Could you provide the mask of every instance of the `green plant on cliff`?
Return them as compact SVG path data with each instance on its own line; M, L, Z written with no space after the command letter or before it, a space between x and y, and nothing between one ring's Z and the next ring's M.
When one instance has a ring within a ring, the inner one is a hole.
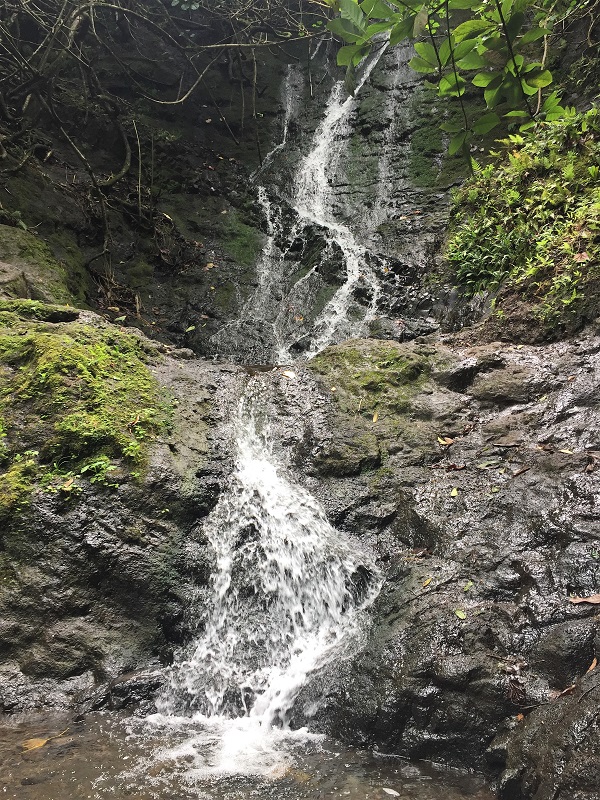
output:
M118 468L125 469L143 465L148 442L169 424L169 405L147 367L148 359L138 337L109 328L74 323L47 323L39 303L31 303L31 309L25 307L28 301L16 301L11 311L11 302L4 302L0 311L0 428L2 447L0 473L0 518L27 499L36 481L44 480L45 485L69 491L73 489L74 476L88 478L91 482L108 483L107 476Z
M512 135L504 141L505 149L496 155L496 160L482 168L455 193L446 255L454 280L470 295L482 291L500 291L496 305L499 310L508 295L517 294L533 302L537 315L545 321L568 322L585 313L595 294L600 275L600 111L593 108L582 114L572 113L566 120L537 125L534 138Z
M593 0L576 4L559 0L443 0L433 3L414 0L326 0L340 15L328 23L329 30L346 43L338 52L338 64L347 67L346 83L351 93L355 84L354 69L367 57L374 47L381 47L386 40L393 46L405 40L413 40L416 54L409 63L416 72L428 76L428 85L442 98L454 98L461 110L461 120L442 122L441 128L450 135L449 155L461 152L470 159L470 146L475 136L487 134L501 123L503 117L510 123L518 123L522 132L531 129L536 121L560 119L565 113L558 94L548 89L555 79L548 66L551 38L555 25L559 30L569 18L590 14L590 34L598 16L598 3ZM481 98L478 107L471 99L476 95Z

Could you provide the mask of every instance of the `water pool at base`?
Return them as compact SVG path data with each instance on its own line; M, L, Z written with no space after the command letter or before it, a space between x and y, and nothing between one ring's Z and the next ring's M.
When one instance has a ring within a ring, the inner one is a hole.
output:
M276 800L324 800L335 797L350 800L387 800L396 797L406 800L492 800L493 796L478 776L435 767L425 762L411 763L396 757L346 747L330 739L299 732L273 730L262 736L247 727L247 721L229 725L228 731L202 720L165 721L121 716L114 712L97 712L77 721L63 717L33 716L0 720L0 797L15 800L165 800Z

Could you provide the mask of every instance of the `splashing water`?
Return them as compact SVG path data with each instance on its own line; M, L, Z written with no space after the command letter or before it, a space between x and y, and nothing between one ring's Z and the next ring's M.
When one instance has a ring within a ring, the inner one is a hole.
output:
M268 406L261 381L254 377L240 403L236 427L236 467L229 484L206 523L204 532L215 554L216 564L203 632L180 657L171 671L169 685L159 702L160 723L181 724L183 715L204 723L204 731L183 745L189 752L208 747L203 769L243 771L245 767L257 771L273 767L274 744L296 735L289 730L289 715L298 695L313 673L335 659L360 647L363 612L380 590L378 572L368 556L331 526L317 502L307 491L291 482L273 454L264 417ZM212 731L212 742L207 742L207 731Z

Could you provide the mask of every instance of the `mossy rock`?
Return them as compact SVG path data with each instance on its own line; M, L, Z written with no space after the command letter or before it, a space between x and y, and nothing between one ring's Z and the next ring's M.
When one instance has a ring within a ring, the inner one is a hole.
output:
M309 363L309 368L326 377L331 384L331 390L342 412L368 416L383 412L405 413L410 412L413 398L423 388L435 363L425 350L419 351L416 347L391 341L369 340L351 340L342 344L327 348Z
M75 497L86 481L113 486L115 475L121 476L126 472L137 474L143 469L149 441L170 425L171 405L148 369L149 356L139 337L104 324L86 324L64 317L73 311L33 301L0 301L0 519L17 510L28 498L35 485Z
M77 300L68 287L69 273L67 267L56 259L48 245L29 232L20 228L0 224L0 298L25 298L50 303L72 304Z

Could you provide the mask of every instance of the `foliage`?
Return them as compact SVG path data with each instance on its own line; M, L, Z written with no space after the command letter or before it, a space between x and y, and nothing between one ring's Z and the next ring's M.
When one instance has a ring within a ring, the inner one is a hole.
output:
M431 78L429 85L442 97L457 98L463 116L459 122L446 122L440 127L451 135L449 150L451 155L461 151L469 158L469 146L474 136L486 134L500 124L502 118L519 124L521 131L529 130L539 120L558 120L564 113L558 94L547 89L553 82L553 76L547 65L548 39L555 25L570 15L581 12L581 3L569 7L554 0L448 0L432 4L415 0L326 0L340 15L328 23L328 28L346 43L338 52L338 63L348 69L347 84L353 85L352 72L378 43L387 39L391 45L413 38L416 54L409 63L415 71ZM468 91L482 95L484 111L471 115L462 99ZM595 7L597 3L587 2L582 5Z
M547 321L563 322L580 313L600 276L600 112L594 108L585 113L571 115L564 120L542 123L535 128L535 138L512 135L504 141L506 149L496 156L496 162L477 169L476 175L455 193L450 235L446 254L454 278L469 294L504 289L496 303L501 314L502 294L515 291L534 301L538 315Z
M0 481L0 515L28 496L34 482L38 480L66 492L76 492L79 486L75 478L84 477L92 482L108 484L108 476L118 468L115 461L133 468L143 464L147 443L169 424L169 407L147 367L147 359L138 337L106 328L98 328L78 323L49 324L40 303L31 303L32 309L22 310L27 301L16 301L11 311L9 301L4 301L0 313L0 433L3 442Z

